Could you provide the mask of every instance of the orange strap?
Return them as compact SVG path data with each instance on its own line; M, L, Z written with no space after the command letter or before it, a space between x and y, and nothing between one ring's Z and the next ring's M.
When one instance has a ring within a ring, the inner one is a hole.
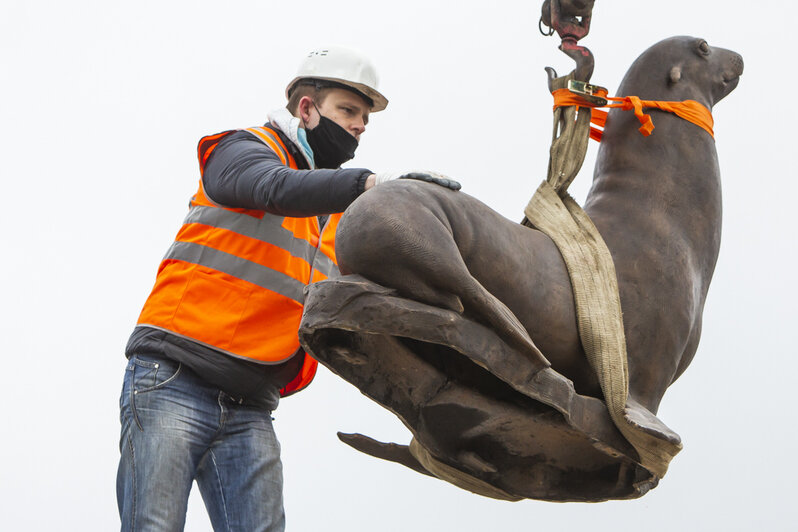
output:
M597 109L597 107L619 108L625 110L634 110L636 116L642 125L638 130L645 136L649 136L654 128L653 122L650 115L643 113L643 108L654 108L673 113L681 118L691 122L705 130L714 138L714 122L711 112L702 104L693 100L678 102L643 100L636 96L618 97L608 97L603 90L596 95L619 103L600 106L588 101L578 94L566 89L553 90L554 102L554 109L565 106L591 107L591 122L603 129L606 121L607 111ZM599 142L604 131L591 127L590 137Z

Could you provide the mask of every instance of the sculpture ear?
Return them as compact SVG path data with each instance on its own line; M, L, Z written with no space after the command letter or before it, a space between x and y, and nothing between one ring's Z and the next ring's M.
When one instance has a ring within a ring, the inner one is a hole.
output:
M669 73L669 79L671 84L674 84L681 80L681 67L679 66L675 66L673 67L672 67Z

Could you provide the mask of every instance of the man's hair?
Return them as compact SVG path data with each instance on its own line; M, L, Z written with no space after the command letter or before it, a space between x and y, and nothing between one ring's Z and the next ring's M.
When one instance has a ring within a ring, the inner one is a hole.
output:
M356 94L362 98L370 108L374 106L374 101L359 91L342 83L337 83L333 81L314 79L304 79L297 82L289 92L289 99L286 108L295 116L298 109L298 104L302 97L309 96L317 105L321 105L326 97L332 89L337 88L347 90Z
M286 107L292 115L296 116L298 108L299 102L304 96L309 96L317 105L321 105L328 94L331 90L331 87L320 87L312 83L302 83L300 82L291 89Z

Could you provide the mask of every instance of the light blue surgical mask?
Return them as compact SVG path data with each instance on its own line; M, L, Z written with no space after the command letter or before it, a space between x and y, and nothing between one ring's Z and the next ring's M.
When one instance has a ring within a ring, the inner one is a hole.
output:
M315 168L315 164L314 155L313 151L308 143L306 130L303 128L297 128L297 137L301 148L305 153L310 161L313 168Z

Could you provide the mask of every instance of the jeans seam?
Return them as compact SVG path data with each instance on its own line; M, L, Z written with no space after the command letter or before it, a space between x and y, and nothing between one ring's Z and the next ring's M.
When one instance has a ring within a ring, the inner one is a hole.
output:
M144 368L155 369L157 368L159 364L158 362L154 362L147 360L142 359L135 355L132 359L133 364L137 365Z
M226 502L226 498L224 493L219 470L213 450L209 451L214 470L219 492L222 505L225 522L226 531L230 532L231 529L229 519L227 506Z
M130 408L132 415L134 422L135 420L136 425L140 431L143 431L143 427L140 421L137 410L135 400L136 392L134 384L134 379L135 373L132 373L131 376L130 397L129 398Z
M218 404L220 408L219 425L215 438L223 431L225 426L227 414L227 410L224 405L223 399L225 395L224 391L220 391L217 400Z
M132 435L128 432L128 446L130 450L131 473L132 491L132 500L131 517L130 522L131 526L130 530L135 532L136 520L137 494L136 487L137 489L135 450L133 444Z

